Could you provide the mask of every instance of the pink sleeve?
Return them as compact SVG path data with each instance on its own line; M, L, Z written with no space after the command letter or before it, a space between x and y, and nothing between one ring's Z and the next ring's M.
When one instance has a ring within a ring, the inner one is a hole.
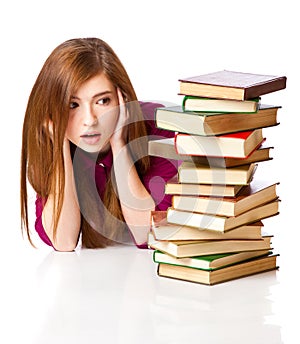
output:
M42 241L48 245L53 247L52 243L46 233L43 226L42 221L42 214L44 201L43 200L40 196L37 195L36 202L35 200L36 214L35 229Z
M149 170L143 178L143 183L145 187L151 195L156 205L154 210L166 210L171 206L172 202L172 195L165 195L165 185L167 181L177 174L178 168L178 161L170 160L158 157L150 157L151 166ZM143 249L147 249L148 247L147 241L139 246L135 243L138 248Z
M155 202L156 206L155 210L165 210L171 206L172 200L172 195L165 195L165 185L167 181L168 181L177 174L178 166L178 161L170 160L158 157L150 157L150 163L151 161L150 169L144 177L143 182L146 188L151 195Z
M150 167L148 172L143 176L142 180L145 187L151 195L155 202L155 210L168 210L166 209L172 205L172 195L165 195L165 186L166 182L176 175L178 170L179 161L172 160L159 157L150 156ZM156 127L155 120L155 109L163 105L149 102L143 103L141 101L141 105L146 122L149 139L154 139L171 138L175 136L174 132L161 129ZM144 249L148 248L147 242L140 245L135 244L139 248Z
M174 160L167 159L159 157L150 156L150 166L149 170L143 178L143 184L151 195L156 204L156 210L165 210L171 206L172 196L170 195L165 195L165 183L177 174L179 162ZM162 104L147 102L145 103L141 103L142 110L145 118L149 140L168 138L174 138L175 134L173 131L164 130L157 127L155 119L155 108L163 106Z

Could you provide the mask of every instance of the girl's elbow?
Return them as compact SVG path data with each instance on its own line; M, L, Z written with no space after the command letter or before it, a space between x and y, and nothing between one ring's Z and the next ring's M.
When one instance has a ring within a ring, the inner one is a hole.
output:
M77 246L77 242L69 241L71 242L57 242L53 243L53 248L56 250L54 251L63 252L71 252L75 251L75 250Z

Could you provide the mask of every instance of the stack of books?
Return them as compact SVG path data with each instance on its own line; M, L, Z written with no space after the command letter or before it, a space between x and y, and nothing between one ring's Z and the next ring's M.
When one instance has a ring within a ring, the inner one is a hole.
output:
M279 214L279 200L276 189L278 182L256 179L255 174L259 162L272 159L270 155L270 149L263 134L263 128L278 125L277 114L279 106L261 104L262 95L286 88L286 76L281 77L228 71L222 71L180 80L180 93L183 97L182 105L157 108L155 118L157 127L176 132L175 138L149 141L149 154L166 158L180 160L178 175L166 184L165 193L172 195L172 206L166 211L157 211L152 213L152 228L148 240L149 247L154 249L153 258L158 265L158 275L188 281L209 284L214 284L258 273L276 269L277 265L276 259L278 255L273 253L271 243L272 235L265 234L262 220Z

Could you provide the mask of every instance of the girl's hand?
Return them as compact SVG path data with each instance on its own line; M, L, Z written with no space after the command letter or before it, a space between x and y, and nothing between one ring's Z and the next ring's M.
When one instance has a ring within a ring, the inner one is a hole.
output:
M110 143L112 148L113 149L117 147L122 147L126 144L127 130L127 126L129 118L129 113L125 103L121 92L120 89L117 89L117 93L119 102L119 115L114 132L112 135L110 139Z

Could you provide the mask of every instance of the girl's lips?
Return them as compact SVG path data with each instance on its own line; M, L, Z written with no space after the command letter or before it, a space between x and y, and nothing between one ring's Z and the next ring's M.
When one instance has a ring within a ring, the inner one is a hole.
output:
M80 136L84 143L85 142L87 144L92 145L96 144L100 141L101 135L99 132L90 132L85 134L84 134Z

